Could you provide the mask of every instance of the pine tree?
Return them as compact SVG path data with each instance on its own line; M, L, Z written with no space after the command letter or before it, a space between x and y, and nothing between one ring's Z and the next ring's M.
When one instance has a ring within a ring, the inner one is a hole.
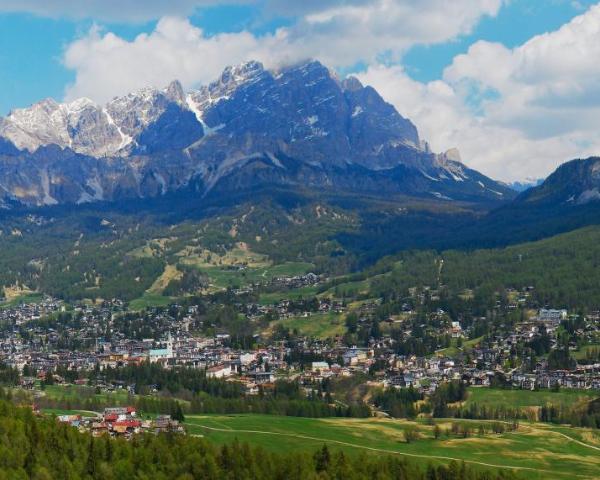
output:
M327 470L331 460L331 455L328 448L326 444L324 444L320 451L316 452L314 456L315 467L317 472L321 472Z

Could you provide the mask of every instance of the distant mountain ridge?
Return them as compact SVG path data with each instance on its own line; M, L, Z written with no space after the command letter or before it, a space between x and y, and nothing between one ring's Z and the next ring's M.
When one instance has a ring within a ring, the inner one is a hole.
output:
M542 184L523 193L516 199L517 203L547 205L583 205L594 202L600 201L600 157L591 157L586 159L576 159L565 163L558 167Z
M517 181L506 183L509 187L517 192L523 192L529 189L540 185L544 182L544 178L528 178L522 181Z
M354 77L342 80L318 62L311 61L270 72L256 61L226 68L218 80L187 94L176 80L163 89L147 88L113 100L101 107L87 98L60 104L48 98L28 108L15 110L0 121L0 199L4 204L47 205L154 197L187 189L194 195L254 189L271 185L289 187L363 192L378 195L399 194L446 201L503 202L515 196L511 189L465 166L456 150L440 154L432 153L410 120L403 117L371 87L365 87Z

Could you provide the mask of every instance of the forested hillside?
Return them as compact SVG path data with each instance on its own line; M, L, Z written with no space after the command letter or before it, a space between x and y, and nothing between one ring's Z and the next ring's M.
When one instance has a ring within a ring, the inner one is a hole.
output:
M465 290L474 290L475 298L483 302L493 302L495 293L507 289L521 290L527 287L540 306L549 305L559 307L596 309L600 304L600 293L596 287L600 282L600 227L589 227L539 241L517 245L501 249L486 249L470 251L451 250L438 253L434 251L413 251L386 258L365 272L348 278L355 280L373 277L371 284L371 295L387 297L407 294L410 287L442 287L443 293L459 295Z
M320 272L347 273L355 263L353 255L331 255L341 247L332 237L341 230L354 228L355 222L352 213L317 202L296 201L287 197L288 204L266 201L259 206L249 203L215 209L197 199L193 201L171 198L156 202L121 205L92 206L73 209L57 208L31 213L5 213L0 218L0 287L16 287L20 289L37 291L68 300L107 298L118 298L126 301L142 296L163 273L168 264L182 274L195 262L188 259L208 250L216 259L241 242L258 252L269 256L268 260L274 264L291 260L312 262ZM183 289L174 287L174 293L188 293Z
M541 306L550 305L574 308L586 307L593 308L600 306L600 293L597 287L600 283L600 227L590 227L537 242L524 244L497 250L479 250L472 252L449 251L443 254L442 282L455 290L467 288L491 291L501 288L521 289L530 286L534 288L532 293L538 300Z
M68 300L114 298L130 301L152 291L166 292L171 298L196 292L205 282L205 270L198 261L200 257L217 265L224 265L223 257L240 245L263 257L265 264L275 266L287 262L303 262L314 271L332 278L354 273L353 278L365 278L372 274L394 270L395 274L374 283L374 293L380 295L390 288L406 288L420 284L434 286L439 282L454 290L465 289L493 290L499 286L516 288L534 286L540 302L573 306L595 306L598 299L594 290L600 236L595 226L528 244L519 244L506 248L471 250L488 243L490 235L504 224L502 210L483 217L467 208L432 202L415 205L407 199L397 199L401 207L379 200L342 197L327 199L287 192L262 196L258 192L255 200L231 198L218 208L209 201L171 197L128 204L68 208L56 207L28 212L4 212L0 219L0 287L26 291L36 291ZM498 235L498 243L514 243L521 238L528 239L527 233L517 232L513 241L506 242L507 231ZM227 285L240 285L232 279L238 274L226 271ZM501 219L493 229L485 227L494 217ZM475 229L481 230L480 240L469 239ZM445 245L467 243L453 250L446 250ZM417 254L406 248L416 248L417 241L421 250ZM555 234L551 228L535 235ZM443 268L437 263L443 259Z

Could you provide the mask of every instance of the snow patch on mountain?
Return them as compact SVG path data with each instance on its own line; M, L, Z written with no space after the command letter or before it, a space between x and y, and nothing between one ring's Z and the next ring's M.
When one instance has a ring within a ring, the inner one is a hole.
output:
M432 153L427 143L420 139L415 125L402 116L371 87L365 87L353 77L342 80L318 62L313 61L269 71L256 61L226 68L214 82L186 93L177 80L162 89L148 87L114 99L101 107L85 97L63 105L48 99L25 109L16 110L0 121L0 150L4 156L20 156L29 163L18 183L0 163L0 182L7 185L7 195L0 193L0 198L17 193L19 198L39 203L64 202L80 203L134 196L144 197L166 193L190 184L205 194L225 177L243 172L235 181L236 188L251 187L253 181L322 188L335 186L336 179L346 188L366 188L379 191L379 183L407 194L430 194L443 199L464 199L465 195L489 198L502 193L503 187L463 165L458 150L453 149L441 154ZM61 188L54 188L50 179L60 179ZM60 146L37 153L41 146ZM415 176L423 176L413 183L407 180Z
M43 193L42 203L45 205L55 205L59 202L50 195L50 181L48 171L44 169L40 171L41 177L41 182Z
M597 188L592 188L594 189L589 189L582 192L577 199L577 204L586 204L590 202L600 200L600 190Z

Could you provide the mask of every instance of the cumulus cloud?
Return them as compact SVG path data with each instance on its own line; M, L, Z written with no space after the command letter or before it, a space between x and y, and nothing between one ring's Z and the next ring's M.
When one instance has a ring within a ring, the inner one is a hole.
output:
M162 86L177 78L187 88L214 80L226 64L235 64L254 58L265 59L267 50L278 40L275 35L260 40L248 32L232 34L221 34L209 37L204 36L202 30L190 24L189 20L173 17L165 17L159 21L155 29L149 34L141 34L132 41L128 41L110 32L105 32L94 26L87 35L69 45L65 52L63 61L66 67L76 72L75 82L67 87L65 98L70 99L85 96L100 102L106 101L115 96L148 86Z
M416 44L432 44L446 41L469 32L484 15L495 16L502 4L502 0L454 0L450 2L443 0L375 0L358 2L354 0L322 2L318 8L316 2L310 0L306 2L296 2L297 6L290 8L298 10L304 5L303 15L295 26L285 31L286 37L290 45L303 48L311 55L319 58L330 64L341 65L350 65L358 61L371 62L383 57L389 60L398 60L405 51ZM290 3L281 0L281 4Z
M459 147L467 164L497 178L507 180L545 176L566 159L597 154L600 150L600 7L596 5L558 30L537 36L511 50L500 44L480 41L472 45L465 54L457 56L445 71L441 80L425 84L411 80L401 67L372 66L360 75L361 80L374 86L404 114L412 118L435 149L442 150L455 146Z
M152 32L140 35L130 42L96 26L67 47L64 56L64 64L76 74L76 81L66 89L66 97L71 98L82 95L101 101L146 85L162 85L177 77L187 87L210 81L227 65L250 59L259 60L269 66L310 58L317 58L332 67L347 67L360 62L372 63L382 56L397 58L407 49L416 44L427 44L445 41L469 31L483 15L495 15L503 0L456 0L449 2L442 0L333 0L329 2L274 0L268 0L265 9L282 9L287 5L295 12L303 13L292 26L280 28L274 32L258 36L246 31L206 36L202 30L180 16L163 17Z

